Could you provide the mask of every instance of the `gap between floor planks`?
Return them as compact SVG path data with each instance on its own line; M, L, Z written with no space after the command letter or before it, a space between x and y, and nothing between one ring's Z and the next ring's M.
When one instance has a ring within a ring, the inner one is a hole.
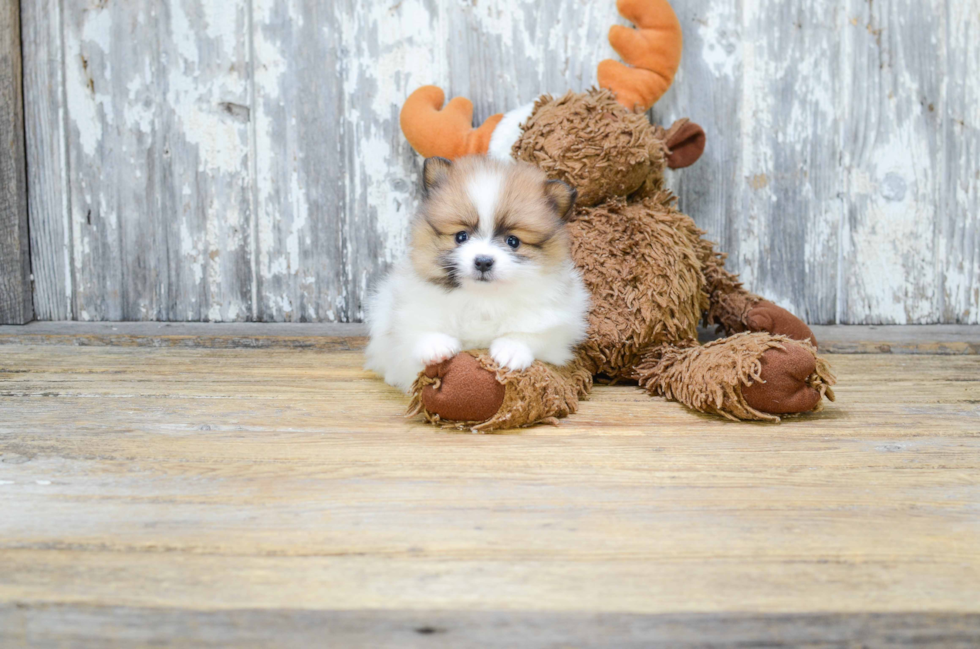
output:
M366 343L366 326L361 324L315 323L249 323L63 322L36 322L22 326L0 326L0 344L65 344L81 346L96 345L163 347L252 348L278 347L346 350L361 349ZM875 353L963 355L980 355L980 325L899 325L891 326L813 325L813 330L824 353ZM704 342L718 337L714 331L703 329L699 332Z

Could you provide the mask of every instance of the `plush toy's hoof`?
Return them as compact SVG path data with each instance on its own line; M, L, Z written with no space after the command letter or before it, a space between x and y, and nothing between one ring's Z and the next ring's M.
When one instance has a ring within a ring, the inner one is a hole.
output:
M788 311L768 301L762 301L751 308L744 316L744 322L750 332L767 332L774 335L784 335L795 340L803 341L808 340L817 348L817 341L809 327L800 319Z
M505 396L505 386L498 382L494 373L484 369L473 355L465 352L439 364L430 366L424 372L429 379L439 379L422 390L421 401L427 411L445 420L468 422L482 422L490 419L499 411Z
M809 350L799 345L787 343L784 348L773 348L764 352L760 359L762 367L760 375L762 380L742 387L742 396L751 407L762 412L778 415L802 413L815 409L821 398L821 392L812 386L812 378L816 372L816 358Z

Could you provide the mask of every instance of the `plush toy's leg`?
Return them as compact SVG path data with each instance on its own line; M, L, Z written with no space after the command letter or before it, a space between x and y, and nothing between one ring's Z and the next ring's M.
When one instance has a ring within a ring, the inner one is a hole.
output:
M561 369L538 361L524 371L512 371L500 368L486 352L463 352L452 359L430 367L420 374L413 387L409 415L421 414L428 422L448 427L477 430L483 432L528 426L538 423L552 423L576 411L579 399L585 398L591 389L592 376L578 359Z
M710 242L702 240L701 257L709 303L704 322L709 325L720 325L730 334L748 331L783 335L798 341L808 340L816 347L817 341L809 327L800 319L788 311L744 289L737 276L724 268L726 255L716 252Z
M638 382L652 394L663 395L698 411L717 414L733 419L779 421L779 415L795 414L817 409L823 396L834 399L831 388L835 380L826 361L818 357L812 344L766 333L742 333L701 346L694 341L678 345L663 345L650 349L636 369Z

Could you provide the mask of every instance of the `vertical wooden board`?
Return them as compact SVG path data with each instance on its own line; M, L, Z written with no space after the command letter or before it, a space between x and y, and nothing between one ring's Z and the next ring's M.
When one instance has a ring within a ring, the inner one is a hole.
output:
M865 0L847 0L843 44L843 117L842 161L844 169L847 230L842 262L840 321L844 323L926 323L939 321L939 298L936 253L937 216L941 202L941 167L945 152L941 134L943 108L941 95L946 71L945 7L944 0L898 0L870 3Z
M19 1L8 0L0 4L0 324L23 324L33 319L27 204L27 190L24 133Z
M123 320L122 295L123 263L119 236L121 203L129 196L130 217L137 225L143 217L140 196L145 204L152 198L143 188L119 187L119 170L115 160L116 152L125 146L120 140L134 140L137 136L128 128L122 128L117 135L114 125L116 111L113 104L112 57L118 57L134 65L139 59L139 52L152 43L145 33L135 37L124 38L119 47L128 47L130 51L123 57L113 44L113 12L121 9L121 3L114 3L108 8L76 0L63 2L64 73L67 121L65 126L68 144L68 170L70 191L72 258L73 263L75 318L82 320ZM135 161L131 160L123 167L124 179L133 182L133 175L146 176L145 168L137 170Z
M740 206L731 216L738 243L733 251L739 272L748 287L813 323L827 323L835 320L841 210L838 166L840 157L839 82L840 7L837 0L765 1L746 3L742 19L743 77L740 113L740 162L736 185Z
M160 57L166 77L160 81L166 90L160 124L164 139L160 217L170 225L167 234L169 257L169 320L245 321L252 318L251 183L249 166L251 105L250 97L249 0L168 0L160 27Z
M942 322L980 324L980 77L980 0L947 0L947 71L943 137L946 151L944 177L942 181L942 208L939 213L938 271L942 282L940 318Z
M342 100L340 34L337 14L341 5L297 0L254 0L252 33L254 53L254 148L256 195L255 247L257 318L264 321L347 321L346 260L344 256L344 200L342 184L349 171L342 148L344 111L360 109L353 103L348 109ZM355 155L370 156L377 153L364 147Z
M672 86L652 110L653 121L666 126L681 118L688 118L702 126L706 134L707 144L701 159L689 168L667 172L668 183L678 196L680 209L692 217L721 252L736 251L741 237L731 217L741 209L740 192L745 183L740 171L741 132L740 111L742 99L743 58L741 12L739 0L690 0L685 2L672 2L684 34L684 46L681 64ZM739 271L739 259L735 256L726 263L730 270Z
M250 187L248 172L248 16L246 0L176 0L126 3L70 1L65 10L65 77L67 101L76 315L80 320L245 320L250 314L251 268L248 238Z
M447 72L453 44L447 41L443 4L420 0L406 0L399 3L376 3L342 2L339 16L339 51L343 54L338 62L344 99L342 155L347 172L343 180L344 208L343 214L345 274L344 281L345 320L358 321L364 318L364 304L368 291L393 262L405 254L407 233L411 216L417 206L417 181L419 170L417 156L401 134L398 117L402 102L418 85L439 84L451 98Z
M67 158L64 124L65 97L64 93L61 6L60 0L21 0L21 12L24 70L24 93L32 273L34 277L34 311L37 320L72 320L72 255Z

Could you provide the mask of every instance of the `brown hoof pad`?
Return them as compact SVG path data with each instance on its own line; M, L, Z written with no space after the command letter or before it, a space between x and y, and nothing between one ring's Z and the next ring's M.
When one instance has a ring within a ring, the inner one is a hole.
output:
M768 301L762 301L753 307L745 314L744 323L751 332L767 332L774 335L784 335L795 340L809 340L817 348L817 342L810 328L799 318L788 311Z
M762 369L761 376L762 380L742 387L742 394L746 402L753 408L762 412L779 415L807 412L814 409L822 397L820 392L810 386L806 380L816 371L816 362L812 353L799 345L787 344L785 349L773 348L764 352L761 358Z
M495 375L481 366L473 355L464 352L444 362L427 367L425 373L430 378L439 378L438 383L424 387L421 396L422 403L428 412L439 415L443 420L482 422L490 419L496 414L503 402L505 394L505 386L498 382Z

